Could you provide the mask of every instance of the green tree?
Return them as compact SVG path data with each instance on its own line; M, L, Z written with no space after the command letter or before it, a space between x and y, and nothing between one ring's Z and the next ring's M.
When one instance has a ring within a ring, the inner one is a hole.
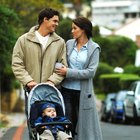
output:
M99 63L99 65L96 73L94 79L93 77L93 82L96 88L97 93L101 93L100 92L105 90L103 89L109 88L105 86L106 84L104 86L103 82L104 81L100 79L100 75L105 74L109 74L113 73L113 67L110 66L106 63L101 63L103 62Z
M92 0L60 0L61 2L66 3L72 3L74 8L76 12L76 16L80 16L80 13L82 9L82 5L83 3L89 5L90 5L90 4Z
M12 86L13 79L14 77L11 68L11 57L12 51L15 41L17 37L17 36L18 22L19 21L17 16L14 12L14 11L7 8L2 5L0 5L0 43L1 41L0 50L0 73L1 91L4 92L9 91L12 89L11 85Z
M137 67L131 64L132 65L128 65L124 67L124 73L131 73L136 74L140 76L140 67Z
M93 27L92 32L94 38L97 38L101 36L100 33L99 25L98 27L97 25Z
M30 28L36 24L38 24L37 22L38 14L43 8L47 8L48 7L53 8L59 11L60 11L60 14L63 10L63 4L58 0L42 0L38 1L34 0L14 0L14 3L13 0L3 0L2 3L8 6L9 6L9 8L14 10L18 15L22 22L22 24L25 30L25 32L29 30Z
M60 23L58 27L57 32L60 36L64 38L65 42L66 41L71 38L72 38L71 33L71 26L72 22L71 19L67 19L69 18L65 19L64 18L61 22L60 20Z
M101 50L101 57L100 61L103 62L107 63L112 66L114 67L119 66L119 67L123 67L130 64L134 64L135 59L135 55L137 47L135 43L135 41L134 43L131 39L121 36L112 36L114 35L104 38L106 37L104 37L94 38L95 42L98 42L99 46L100 44Z

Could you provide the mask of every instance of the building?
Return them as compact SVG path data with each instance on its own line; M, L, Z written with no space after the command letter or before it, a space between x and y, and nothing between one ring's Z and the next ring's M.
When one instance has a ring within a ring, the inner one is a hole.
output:
M132 19L139 18L140 16L140 0L111 0L113 1L105 0L96 0L91 2L92 12L92 21L93 19L95 23L99 25L108 27L112 29L116 29L120 27L124 24L132 20Z
M138 67L140 67L140 50L139 48L136 52L135 62L135 66Z
M123 26L118 29L117 29L112 33L116 35L121 35L129 38L136 42L138 40L137 37L139 34L140 36L140 18L138 19L136 19L128 23L123 25Z

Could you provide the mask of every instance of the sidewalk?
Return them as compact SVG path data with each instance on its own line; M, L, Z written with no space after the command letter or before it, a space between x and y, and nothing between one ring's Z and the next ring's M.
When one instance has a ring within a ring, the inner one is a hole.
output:
M101 106L102 105L101 100L100 100L95 97L96 107L98 112L100 112Z
M4 114L4 118L5 116L8 122L9 122L7 126L3 128L0 129L0 138L5 134L10 127L17 127L21 125L25 122L26 118L25 114L23 113L12 113L8 114Z

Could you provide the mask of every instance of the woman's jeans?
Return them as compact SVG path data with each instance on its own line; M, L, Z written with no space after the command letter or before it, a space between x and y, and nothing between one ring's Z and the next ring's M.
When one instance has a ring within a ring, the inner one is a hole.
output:
M62 87L61 92L64 99L65 106L66 118L67 116L72 123L72 127L73 125L72 130L72 135L76 134L75 133L76 126L78 118L79 109L79 105L80 91L78 90L67 89Z

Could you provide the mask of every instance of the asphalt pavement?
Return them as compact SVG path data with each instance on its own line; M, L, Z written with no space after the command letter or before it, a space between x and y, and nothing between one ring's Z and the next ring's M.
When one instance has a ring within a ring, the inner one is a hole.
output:
M11 113L7 114L4 114L4 118L5 116L8 122L8 125L5 127L0 129L0 140L8 130L12 127L17 127L21 125L26 121L26 117L24 113Z

